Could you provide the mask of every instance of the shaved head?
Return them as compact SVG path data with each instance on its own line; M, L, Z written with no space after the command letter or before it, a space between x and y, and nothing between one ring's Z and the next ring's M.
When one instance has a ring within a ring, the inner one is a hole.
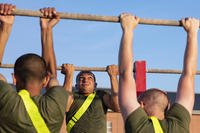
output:
M47 67L44 59L41 57L35 54L29 53L31 54L26 54L19 57L16 61L14 67L14 73L17 78L18 78L17 85L19 82L22 88L25 88L28 83L33 81L37 81L42 82L42 81L47 75Z
M143 104L144 105L144 109L149 116L150 116L154 115L155 109L160 109L158 110L164 113L165 113L165 112L168 108L169 102L167 94L163 91L159 89L155 88L150 88L152 89L149 89L142 94L138 97L138 102Z

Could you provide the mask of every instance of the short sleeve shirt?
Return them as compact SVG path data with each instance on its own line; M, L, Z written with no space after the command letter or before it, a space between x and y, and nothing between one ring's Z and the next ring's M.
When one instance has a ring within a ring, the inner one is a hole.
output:
M189 129L190 117L189 112L181 105L177 103L173 104L169 111L166 113L165 118L164 120L159 120L161 126L164 132L165 133L189 133ZM125 126L126 133L154 133L154 130L152 122L148 117L145 111L140 107L139 108L132 112L128 117L126 121Z
M13 88L13 87L6 83L2 81L0 81L0 132L2 133L6 133L10 132L15 133L20 133L24 132L31 133L35 133L36 131L26 110L23 102L21 98L18 94ZM63 122L68 97L67 92L63 89L65 88L57 86L52 88L51 88L43 95L36 96L32 97L32 99L38 107L39 110L47 126L52 133L56 133L60 131L61 126Z
M107 93L104 91L100 90L96 92L96 95L91 104L86 111L76 123L72 129L71 128L71 133L106 133L106 118L107 108L103 101L103 96ZM71 119L81 106L84 102L87 97L82 94L76 93L74 93L74 101L71 106L69 112L67 112L66 117L66 124Z

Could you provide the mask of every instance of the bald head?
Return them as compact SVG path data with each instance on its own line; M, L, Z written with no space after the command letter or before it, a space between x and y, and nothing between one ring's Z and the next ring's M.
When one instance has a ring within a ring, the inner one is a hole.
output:
M161 90L160 90L156 88L153 88L149 89L142 94L138 97L138 101L141 105L141 102L144 106L144 109L148 115L149 116L154 116L156 111L161 111L159 112L164 113L168 108L169 101L166 93Z

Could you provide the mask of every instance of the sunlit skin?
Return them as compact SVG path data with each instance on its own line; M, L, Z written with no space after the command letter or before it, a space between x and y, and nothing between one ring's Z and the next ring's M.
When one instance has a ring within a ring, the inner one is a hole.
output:
M88 95L94 92L95 86L95 82L93 76L90 74L85 73L81 75L80 76L79 78L76 86L79 91L79 93L81 93L87 96Z

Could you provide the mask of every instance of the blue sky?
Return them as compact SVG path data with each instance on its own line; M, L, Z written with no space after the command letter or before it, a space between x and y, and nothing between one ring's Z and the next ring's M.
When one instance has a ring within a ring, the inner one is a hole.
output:
M63 63L70 63L76 66L99 67L104 67L110 64L117 64L118 52L121 36L121 28L119 23L95 22L68 20L61 20L54 29L54 45L57 61L59 66ZM123 12L129 12L135 14L139 17L144 18L179 20L182 18L190 16L200 18L200 2L197 0L190 0L162 1L156 0L152 1L140 0L128 0L124 1L120 0L116 1L112 0L89 0L85 1L81 0L75 0L73 1L65 0L1 0L2 3L11 3L16 5L20 9L37 10L44 7L55 7L60 12L78 13L111 16L117 16ZM134 44L134 56L135 60L146 60L147 64L147 68L172 69L182 69L182 63L186 40L186 34L182 27L157 26L149 25L139 25L135 31ZM39 18L25 17L16 16L14 25L13 26L13 30L4 53L3 64L12 64L15 62L16 58L25 53L33 52L34 53L41 54L41 46L40 35ZM147 88L156 87L168 91L176 91L178 79L180 75L164 74L147 74ZM111 87L107 73L103 72L95 72L99 88L100 87ZM0 69L0 72L6 76L9 82L12 82L11 74L14 70L10 69ZM200 76L196 76L195 92L200 92ZM64 76L58 72L60 83L62 85ZM198 63L198 70L200 70L200 63ZM200 54L198 56L200 60Z

